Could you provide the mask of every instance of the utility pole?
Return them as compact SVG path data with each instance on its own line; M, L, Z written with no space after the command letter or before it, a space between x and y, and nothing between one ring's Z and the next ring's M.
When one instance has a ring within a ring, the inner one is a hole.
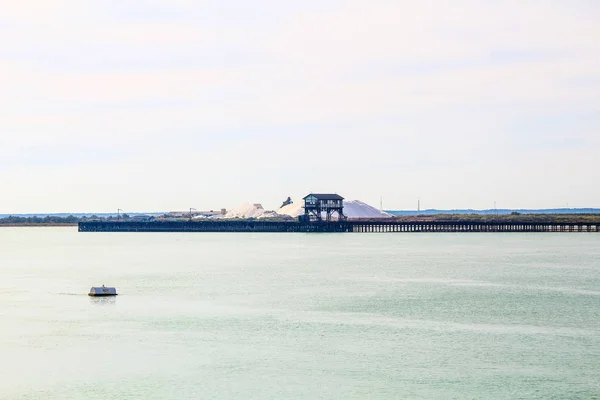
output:
M196 210L195 208L191 208L190 206L189 219L191 222L192 218L192 210Z
M420 198L418 198L418 209L417 210L420 215Z
M117 210L118 218L116 219L120 220L120 212L125 210L119 209Z

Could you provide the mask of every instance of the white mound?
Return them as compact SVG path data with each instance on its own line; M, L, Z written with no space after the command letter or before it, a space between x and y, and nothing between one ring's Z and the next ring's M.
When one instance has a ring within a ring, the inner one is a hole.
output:
M349 218L387 218L391 217L391 215L382 211L363 202L358 200L352 200L348 201L344 201L344 214Z
M277 215L274 211L265 211L261 204L256 204L248 203L240 206L227 212L224 218L230 218L228 219L239 218L243 219L252 218L262 218L273 217Z
M277 211L278 214L287 215L293 217L297 217L304 214L305 210L304 212L303 202L299 202L297 203L293 203L285 206L281 208Z
M344 200L344 214L349 218L388 218L392 215L381 211L359 200L350 200L348 201ZM288 215L292 217L297 217L304 214L303 202L288 205L281 208L276 212L280 214Z

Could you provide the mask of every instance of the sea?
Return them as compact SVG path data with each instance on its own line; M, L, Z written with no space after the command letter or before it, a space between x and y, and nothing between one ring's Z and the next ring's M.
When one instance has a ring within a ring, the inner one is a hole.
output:
M0 399L406 399L600 399L600 234L588 233L486 233L442 233L301 234L287 233L78 233L75 227L58 228L0 228L0 390ZM91 286L116 286L119 296L110 298L92 298L87 295Z

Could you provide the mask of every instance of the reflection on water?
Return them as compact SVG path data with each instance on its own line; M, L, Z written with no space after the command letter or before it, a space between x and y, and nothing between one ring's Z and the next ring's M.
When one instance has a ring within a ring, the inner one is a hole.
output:
M103 305L108 305L106 304L114 305L116 302L116 298L119 296L88 296L89 299L92 304Z

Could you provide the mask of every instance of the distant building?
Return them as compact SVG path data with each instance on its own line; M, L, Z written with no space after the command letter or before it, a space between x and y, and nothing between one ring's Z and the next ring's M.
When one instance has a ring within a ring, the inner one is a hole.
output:
M183 218L206 217L211 217L220 215L224 215L228 212L224 208L219 211L212 210L204 211L193 210L189 211L172 211L166 214L166 218Z
M331 222L334 216L337 216L337 220L345 220L346 217L343 213L343 202L344 198L336 194L316 194L312 193L303 198L305 213L303 217L304 222L315 221L319 222L323 221L323 216L325 216L325 222Z

